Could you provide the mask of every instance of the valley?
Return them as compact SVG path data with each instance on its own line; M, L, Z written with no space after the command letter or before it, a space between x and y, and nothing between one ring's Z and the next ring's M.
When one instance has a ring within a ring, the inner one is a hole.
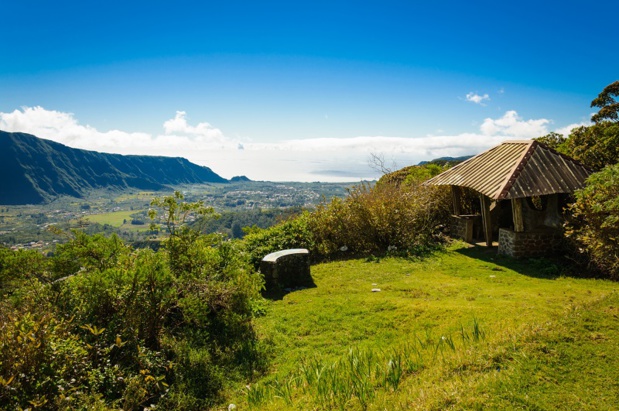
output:
M147 214L152 198L169 195L175 190L181 191L189 202L202 201L222 215L221 219L209 223L208 230L212 232L218 231L233 237L240 237L239 228L256 225L264 229L291 214L316 207L323 199L345 196L350 183L320 183L235 181L230 183L212 183L183 185L157 191L139 190L134 188L124 189L111 188L92 190L82 198L61 196L46 204L32 205L0 205L0 243L18 249L39 249L46 252L54 250L54 244L64 242L66 238L53 232L49 227L54 226L64 231L74 228L79 228L90 234L99 233L116 233L127 242L145 241L154 235L149 230L150 221Z

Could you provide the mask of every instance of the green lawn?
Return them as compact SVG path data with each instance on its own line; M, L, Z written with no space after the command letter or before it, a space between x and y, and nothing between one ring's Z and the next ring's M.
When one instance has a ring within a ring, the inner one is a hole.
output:
M373 410L448 409L616 409L619 399L619 285L609 281L563 277L559 266L544 260L515 261L480 248L469 248L457 243L445 252L417 261L394 257L372 262L361 260L342 261L312 266L312 275L317 287L292 292L269 302L266 315L256 320L258 333L272 353L270 372L231 394L230 399L241 409L369 409Z
M95 214L87 216L86 219L95 223L104 224L108 224L114 227L126 230L143 231L149 229L150 220L146 221L144 225L131 225L131 214L137 213L136 211L128 210L126 211L119 211L99 214Z

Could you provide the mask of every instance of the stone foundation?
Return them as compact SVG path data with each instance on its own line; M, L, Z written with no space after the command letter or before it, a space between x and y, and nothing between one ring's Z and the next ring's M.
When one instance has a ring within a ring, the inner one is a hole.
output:
M515 232L511 229L499 228L499 240L498 253L517 258L530 257L540 257L554 255L561 251L563 244L563 234L561 230L548 228L538 229L526 232Z

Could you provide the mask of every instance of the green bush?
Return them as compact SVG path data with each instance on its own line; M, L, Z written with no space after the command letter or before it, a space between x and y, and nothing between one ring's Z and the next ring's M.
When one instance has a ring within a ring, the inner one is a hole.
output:
M110 267L114 267L120 259L128 254L130 250L129 246L125 245L120 237L114 234L108 237L101 234L90 235L78 230L72 230L70 234L70 241L64 244L59 245L52 261L52 269L54 274L54 278L59 278L69 276L74 274L81 270L87 271L94 270L102 271Z
M243 242L250 256L250 262L257 270L263 257L271 253L286 249L297 248L306 248L313 252L315 251L314 235L310 227L310 221L314 218L314 214L305 212L299 216L285 221L267 229L252 228L248 230Z
M251 256L251 262L258 268L262 258L267 254L289 248L306 248L310 250L312 260L317 261L344 256L382 254L392 251L417 253L441 242L440 232L449 215L449 191L442 187L425 187L421 182L438 171L437 166L433 165L429 168L417 167L411 168L404 174L385 179L373 186L369 184L361 184L350 189L347 198L335 198L318 206L314 212L306 212L300 216L265 230L253 229L244 237L244 242Z
M11 294L28 282L37 281L46 282L50 282L49 267L49 260L44 257L41 253L35 250L21 250L13 251L7 248L0 246L0 296Z
M400 185L380 182L373 187L367 184L362 184L351 189L346 199L333 199L330 203L321 205L313 215L310 225L318 253L325 256L336 255L343 252L362 255L384 253L390 250L411 251L429 246L438 242L441 225L446 222L449 214L448 191L441 187L428 187L420 185L418 180L412 180Z
M117 237L91 236L75 231L68 243L58 247L57 253L49 259L35 253L0 250L0 269L2 290L11 297L0 297L0 409L112 409L141 410L152 405L161 405L160 409L199 410L212 406L230 383L264 368L264 349L260 345L253 329L252 318L262 303L262 279L249 264L249 256L239 243L224 241L221 236L202 235L186 226L183 220L192 213L207 216L211 212L202 209L200 204L186 203L179 194L160 201L171 236L157 252L147 249L132 250Z
M569 207L573 216L568 226L567 233L568 237L576 241L589 256L593 265L613 279L619 279L619 164L605 167L602 171L592 174L588 179L585 187L575 193L576 201Z

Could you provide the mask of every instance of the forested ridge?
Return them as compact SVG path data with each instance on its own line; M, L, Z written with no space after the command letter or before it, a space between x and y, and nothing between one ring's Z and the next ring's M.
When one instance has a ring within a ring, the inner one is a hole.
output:
M210 168L196 165L183 158L108 154L71 148L61 144L23 133L11 133L0 131L0 171L2 175L11 177L4 179L0 188L0 204L6 205L17 204L37 204L49 201L58 196L65 195L80 197L88 190L99 188L133 188L151 190L161 189L168 185L199 183L223 183L228 181L215 173Z

